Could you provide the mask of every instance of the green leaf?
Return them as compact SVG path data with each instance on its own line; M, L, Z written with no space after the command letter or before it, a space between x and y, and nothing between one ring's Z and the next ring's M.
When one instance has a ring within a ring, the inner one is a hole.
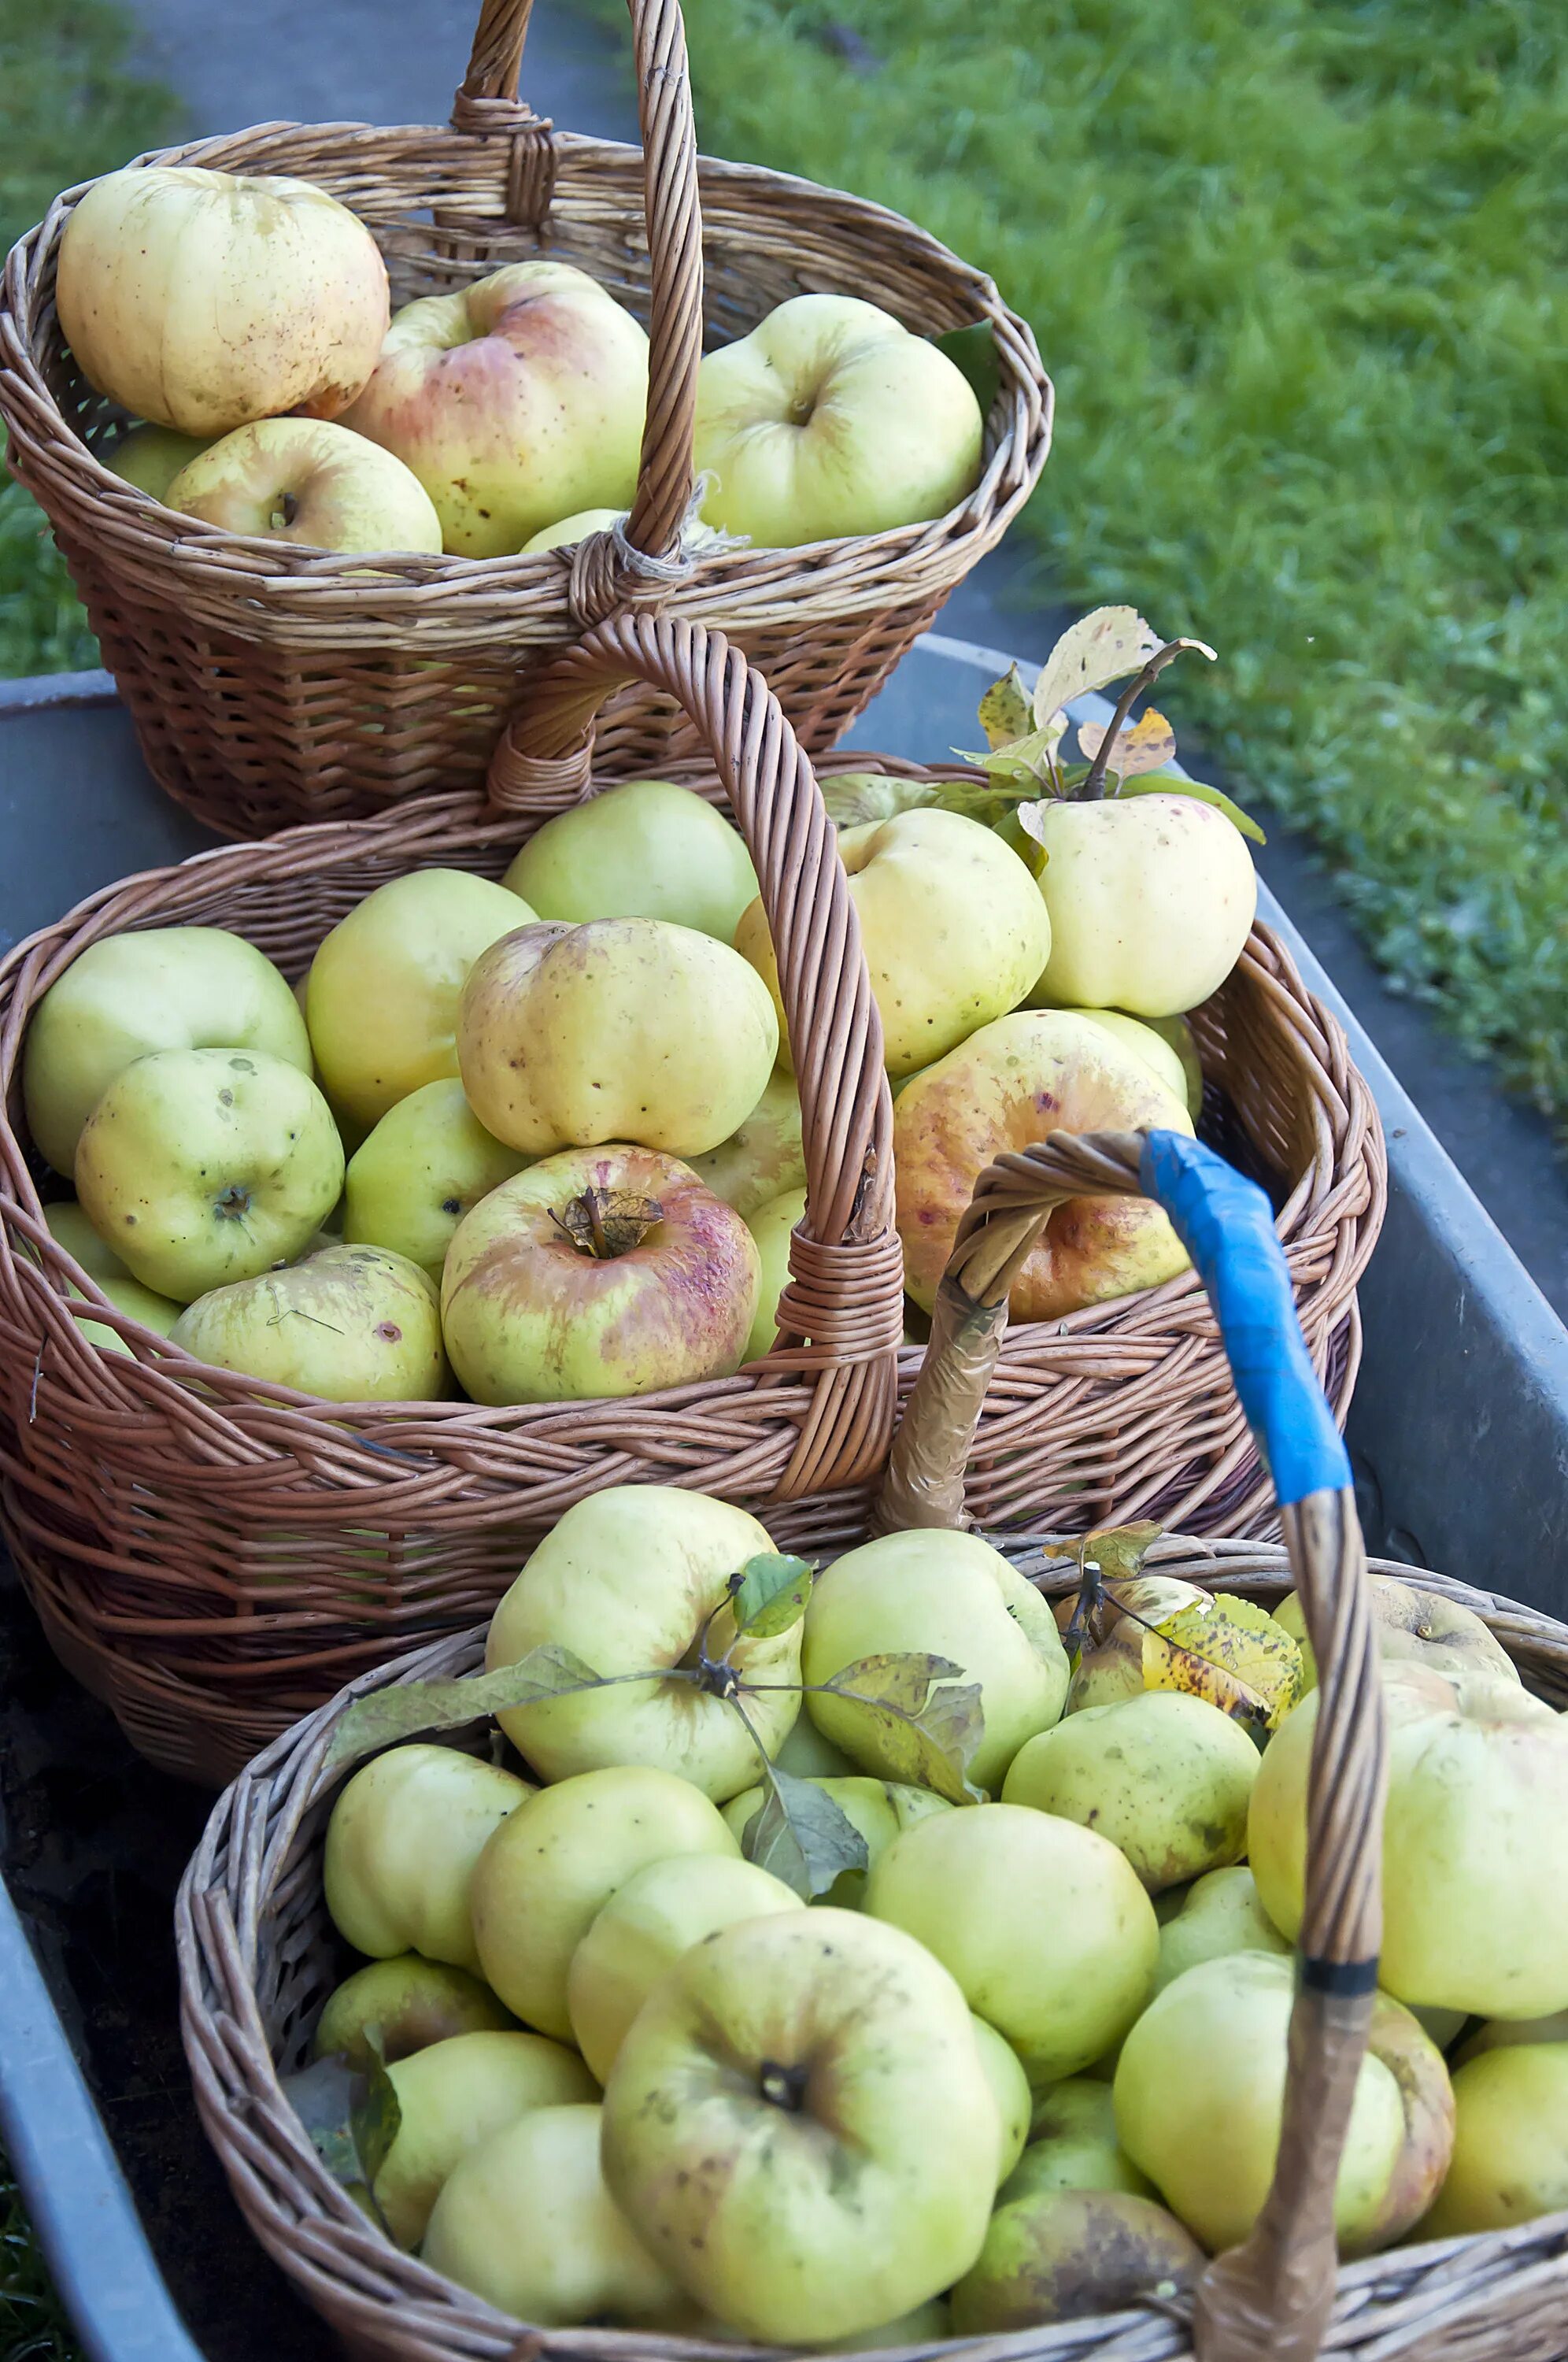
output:
M828 1891L845 1870L867 1870L869 1857L865 1838L824 1790L811 1780L782 1772L770 1763L765 1765L770 1794L747 1826L743 1841L745 1857L785 1882L807 1902Z
M922 1652L898 1652L867 1656L844 1668L821 1687L867 1706L879 1723L878 1743L888 1779L929 1789L956 1805L983 1801L983 1793L967 1780L968 1766L985 1731L980 1686L963 1681L964 1668L947 1659Z
M1049 725L1066 703L1138 670L1164 645L1133 607L1110 606L1098 609L1076 623L1055 644L1039 676L1032 702L1036 723Z
M992 684L980 700L977 716L991 750L1000 749L1029 734L1033 721L1031 704L1016 662L1005 676Z
M1065 731L1054 725L1035 730L1010 744L980 752L952 748L954 754L998 780L1010 782L1027 790L1051 783L1051 760Z
M432 1730L452 1729L511 1708L605 1685L609 1680L668 1678L659 1670L632 1676L602 1677L569 1650L551 1644L533 1650L516 1662L482 1675L408 1683L373 1691L355 1701L337 1723L324 1767L330 1770L375 1750Z
M401 2113L396 2092L383 2065L373 2057L364 2068L353 2065L341 2054L333 2054L281 2081L281 2088L301 2121L320 2159L342 2188L369 2194L400 2129Z
M931 782L878 774L845 772L821 779L821 790L828 817L838 830L889 819L905 811L930 806L937 802L937 788Z
M764 1553L754 1556L731 1582L736 1637L773 1638L791 1628L805 1612L816 1570L812 1562L794 1556Z
M988 415L999 384L999 369L993 335L988 322L981 322L944 333L932 340L937 348L955 363L973 389L983 416Z
M1147 774L1140 778L1123 778L1113 793L1115 798L1161 792L1189 797L1220 810L1243 836L1264 845L1267 841L1264 830L1239 806L1221 791L1207 784L1175 775Z
M1080 1569L1086 1559L1095 1562L1103 1582L1121 1582L1131 1580L1140 1573L1148 1551L1165 1530L1156 1521L1142 1520L1124 1527L1098 1530L1086 1535L1078 1551Z

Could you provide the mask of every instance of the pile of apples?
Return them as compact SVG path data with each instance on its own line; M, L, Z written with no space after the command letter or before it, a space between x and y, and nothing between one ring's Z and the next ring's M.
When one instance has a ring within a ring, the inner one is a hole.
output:
M300 993L241 937L197 926L125 934L92 944L44 996L28 1034L23 1085L32 1138L78 1201L48 1209L54 1234L121 1307L208 1363L338 1401L434 1399L460 1387L485 1405L623 1396L727 1376L769 1352L806 1189L801 1117L769 927L745 843L716 809L679 784L640 780L608 789L542 826L497 883L451 868L418 870L375 889L324 939ZM999 798L1000 824L930 800L856 822L859 803L937 789L887 778L829 782L895 1091L896 1207L910 1299L928 1312L977 1175L995 1156L1058 1129L1192 1128L1203 1081L1183 1009L1220 983L1246 939L1257 892L1250 852L1233 819L1180 781L1140 796ZM1174 1276L1187 1257L1164 1212L1141 1199L1078 1199L1055 1214L1013 1290L1015 1320L1054 1319ZM1078 677L1087 634L1106 663L1133 664L1158 643L1132 611L1105 610L1062 643Z
M142 423L104 457L116 472L171 508L228 532L335 551L440 553L486 558L566 546L616 523L635 491L647 393L648 338L637 320L588 273L558 260L528 259L391 314L387 270L369 228L326 192L299 179L243 177L188 165L114 172L92 186L72 213L61 243L56 300L62 331L87 381ZM748 336L706 356L701 370L694 467L707 478L701 516L712 532L773 547L886 530L942 515L972 491L979 476L984 422L970 381L946 354L871 303L811 293L784 302Z
M337 1794L325 1839L325 1902L345 1942L370 1958L327 2000L293 2095L321 2151L395 2240L501 2309L546 2325L602 2322L830 2349L1003 2332L1176 2294L1256 2219L1277 2155L1299 1917L1316 1673L1294 1595L1277 1611L1153 1573L1105 1580L1090 1553L1136 1569L1148 1530L1090 1538L1080 1594L1058 1611L982 1538L929 1529L873 1540L814 1574L731 1505L658 1487L620 1487L572 1507L525 1564L491 1621L483 1677L387 1689L356 1702L338 1727L333 1760L362 1763ZM1568 1725L1529 1694L1481 1619L1438 1595L1382 1579L1373 1588L1393 1748L1385 1842L1383 1976L1337 2185L1341 2254L1511 2224L1568 2202ZM479 1756L414 1737L492 1713L501 1729Z

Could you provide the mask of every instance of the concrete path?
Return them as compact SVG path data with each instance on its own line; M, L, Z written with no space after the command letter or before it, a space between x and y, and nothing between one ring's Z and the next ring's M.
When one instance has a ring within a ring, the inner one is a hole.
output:
M477 10L475 0L129 0L145 32L140 59L185 100L193 129L217 131L277 118L395 122L444 120L465 65ZM1568 1170L1557 1157L1547 1123L1493 1087L1486 1067L1468 1060L1416 1005L1391 995L1367 958L1308 847L1273 828L1259 866L1356 1010L1376 1043L1560 1315L1568 1318ZM636 136L627 40L566 0L538 0L529 33L522 88L536 108L567 127L613 138ZM941 629L999 649L1040 658L1066 615L1032 596L1022 550L1009 547L987 561L948 603ZM1183 749L1198 776L1218 776L1197 750Z

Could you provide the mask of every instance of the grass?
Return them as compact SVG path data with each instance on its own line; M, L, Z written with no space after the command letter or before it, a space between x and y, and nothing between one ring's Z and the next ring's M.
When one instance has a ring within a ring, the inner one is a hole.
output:
M1568 594L1568 19L1540 0L1483 0L1436 10L1424 0L686 0L702 145L848 186L911 214L993 275L1035 327L1060 394L1057 446L1024 524L1053 599L1136 602L1162 634L1194 633L1219 646L1221 664L1177 671L1162 702L1219 761L1245 800L1311 832L1380 964L1568 1131L1568 702L1560 692Z
M178 115L170 94L127 69L131 21L119 7L96 0L0 0L0 253L39 219L61 187L112 168L174 134ZM0 493L0 677L95 666L97 647L37 507L20 487L7 480Z
M4 2156L0 2153L0 2362L83 2362L63 2309L51 2288Z

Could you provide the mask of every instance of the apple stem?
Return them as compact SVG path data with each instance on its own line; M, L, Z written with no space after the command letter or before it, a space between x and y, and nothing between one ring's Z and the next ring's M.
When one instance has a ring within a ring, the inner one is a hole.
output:
M1186 649L1199 645L1186 639L1178 639L1159 648L1124 690L1115 710L1112 723L1089 767L1088 772L1074 796L1073 800L1096 800L1104 799L1106 770L1135 699L1150 689L1166 666Z

